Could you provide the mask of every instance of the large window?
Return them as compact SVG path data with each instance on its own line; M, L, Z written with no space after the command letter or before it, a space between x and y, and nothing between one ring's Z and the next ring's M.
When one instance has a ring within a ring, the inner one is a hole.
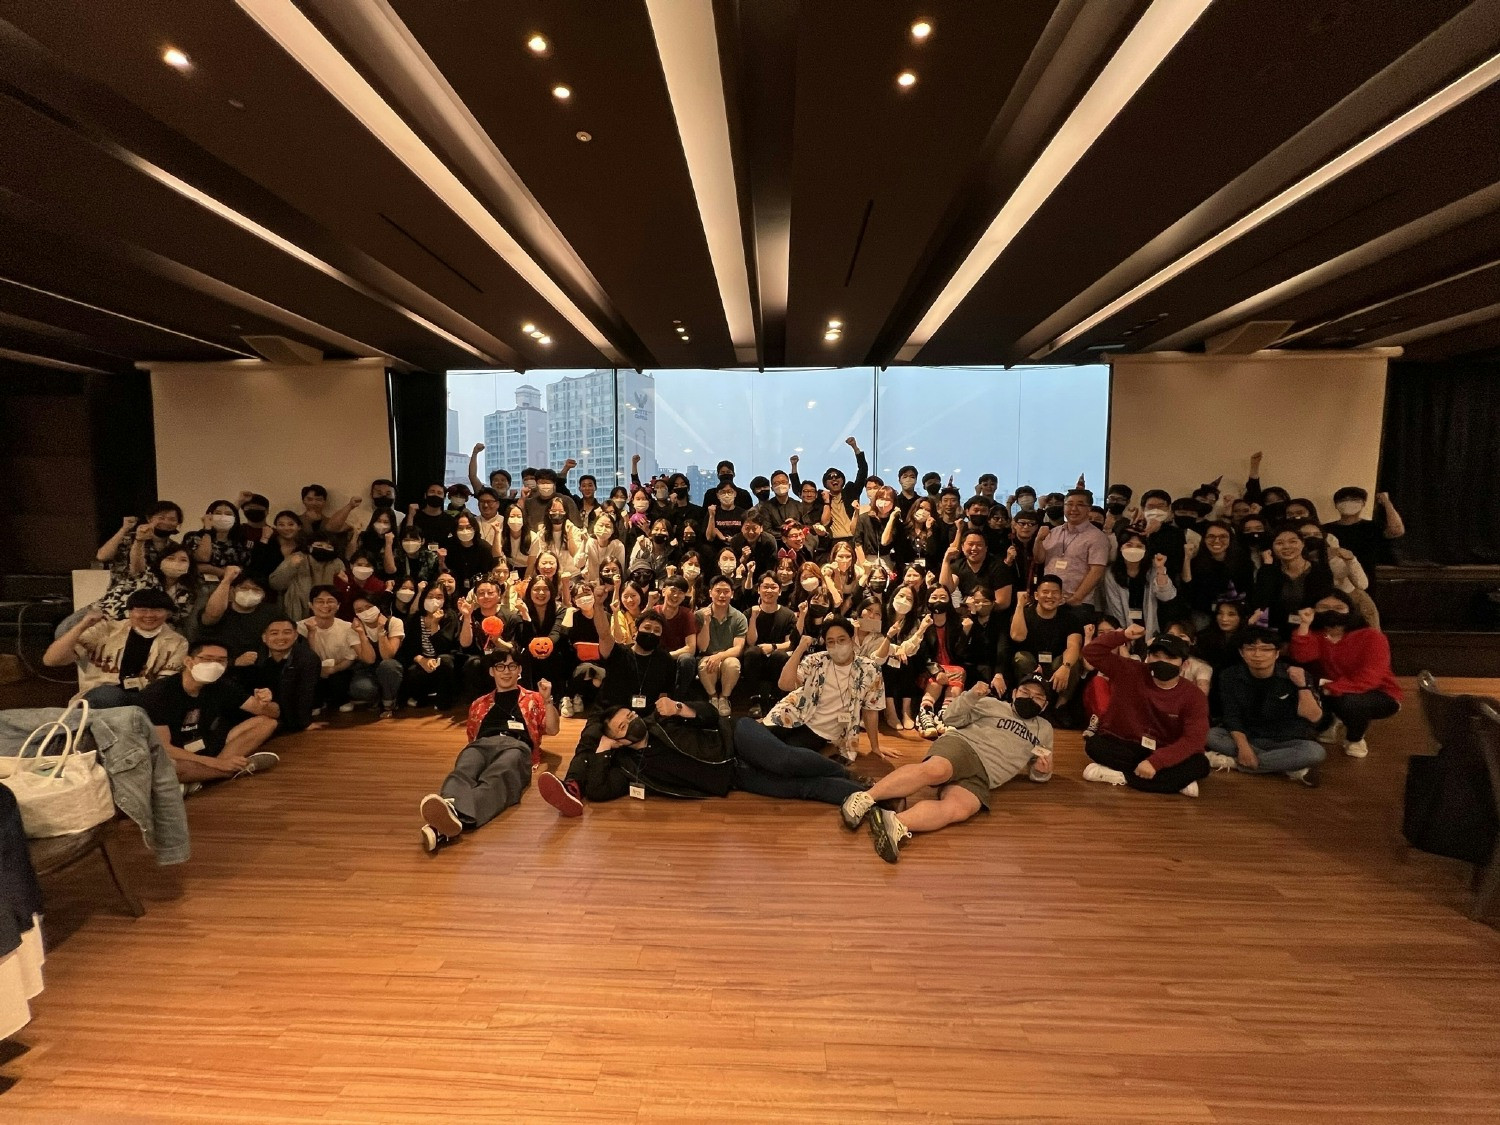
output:
M695 494L713 482L717 461L732 460L741 484L798 459L805 475L817 480L830 465L852 474L854 457L843 442L852 435L867 453L871 471L892 482L905 463L939 473L969 495L982 472L996 473L1002 498L1024 482L1045 491L1070 487L1081 473L1102 493L1108 414L1108 368L1090 367L822 369L768 371L710 370L480 371L449 372L448 480L464 480L471 448L481 441L480 476L502 467L518 478L524 466L560 466L571 456L605 488L628 481L633 457L639 455L641 477L681 470L693 480Z

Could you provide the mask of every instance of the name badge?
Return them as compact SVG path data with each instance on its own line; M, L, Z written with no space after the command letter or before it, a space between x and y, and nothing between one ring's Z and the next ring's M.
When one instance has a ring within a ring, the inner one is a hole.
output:
M1054 654L1048 652L1038 653L1037 661L1039 665L1050 665L1054 658Z
M1052 561L1050 564L1051 569L1058 574L1067 571L1069 560L1065 558L1061 558Z
M327 668L335 666L336 662L333 658L326 658L321 661L321 667Z
M629 788L629 796L634 799L645 800L646 794L644 787L640 785L632 784Z
M1140 741L1141 744L1146 750L1154 752L1157 748L1157 743L1153 738L1147 737L1142 737Z
M1300 615L1295 613L1288 616L1289 623L1295 626L1300 625L1301 621Z
M1133 608L1129 610L1129 616L1132 621L1143 621L1143 610Z
M644 695L638 694L632 696L630 705L633 710L641 710L647 707L647 701Z
M182 748L185 750L192 753L202 753L206 748L206 744L204 740L200 738L189 742Z
M122 680L122 686L124 690L131 691L138 691L142 690L147 686L147 682L144 677L130 677Z
M517 732L524 732L526 729L524 722L516 719L511 719L507 721L507 727L510 731Z

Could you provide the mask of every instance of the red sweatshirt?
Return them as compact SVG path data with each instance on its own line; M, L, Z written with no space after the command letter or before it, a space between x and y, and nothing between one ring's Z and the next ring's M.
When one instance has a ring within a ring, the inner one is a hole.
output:
M1108 678L1111 690L1110 705L1100 721L1100 730L1124 740L1138 742L1144 737L1155 739L1156 747L1148 759L1156 770L1171 767L1204 750L1209 729L1207 697L1196 685L1180 678L1172 688L1162 688L1142 663L1118 655L1114 650L1127 642L1122 632L1114 631L1101 634L1083 650L1086 661Z
M1379 691L1399 702L1402 698L1402 691L1393 674L1388 639L1379 629L1366 627L1347 632L1339 642L1331 644L1323 633L1294 633L1290 640L1290 654L1297 663L1317 665L1321 678L1331 681L1321 688L1325 694L1334 696Z

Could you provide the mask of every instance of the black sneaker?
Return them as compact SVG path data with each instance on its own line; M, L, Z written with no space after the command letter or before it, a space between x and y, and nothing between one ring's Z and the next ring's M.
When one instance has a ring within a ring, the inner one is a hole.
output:
M923 706L919 711L915 721L917 733L923 738L929 740L934 740L939 737L940 731L936 716L932 708Z

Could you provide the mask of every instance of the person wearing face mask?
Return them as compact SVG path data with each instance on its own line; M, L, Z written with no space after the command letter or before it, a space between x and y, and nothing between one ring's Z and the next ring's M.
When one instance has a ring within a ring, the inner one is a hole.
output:
M738 496L743 490L738 489L731 483L722 482L712 497L703 526L706 539L718 542L731 540L738 536L749 510L739 505Z
M598 634L599 658L605 670L596 705L600 711L626 706L644 717L664 697L680 698L678 664L666 646L664 636L667 623L659 609L646 609L639 616L632 641L625 643L617 639L611 627L609 588L596 588L591 609L593 624Z
M237 498L241 521L231 534L251 550L258 544L268 538L266 522L270 509L270 502L266 496L245 490L240 492Z
M889 567L898 565L895 555L894 540L900 517L895 502L895 490L883 485L875 489L868 511L862 511L855 521L853 539L857 562L863 566L879 560Z
M1130 522L1127 516L1128 511L1133 514L1131 506L1133 491L1129 486L1122 484L1112 484L1107 488L1104 507L1106 515L1103 529L1112 535L1116 529L1124 523Z
M1030 678L1017 685L1008 701L1001 698L1006 686L998 675L993 682L981 681L949 702L943 714L944 734L933 743L924 762L903 764L877 781L869 790L853 793L840 807L841 822L852 832L868 819L875 851L886 863L898 862L902 845L916 833L934 831L965 821L981 811L990 811L991 792L1025 771L1032 782L1050 781L1053 769L1053 727L1042 715L1051 704L1051 691L1041 678ZM937 790L937 797L909 804L899 813L878 806L878 802L908 798L929 787Z
M231 566L226 569L223 580L215 587L204 604L196 627L189 632L194 641L213 641L227 649L231 662L236 666L253 663L259 651L260 639L266 626L271 620L284 615L274 599L268 598L265 579Z
M511 504L505 509L497 554L497 558L504 558L515 572L523 572L530 563L529 545L532 537L526 526L524 513L520 504Z
M666 577L667 568L670 564L670 549L673 536L670 524L664 519L658 519L650 525L648 534L638 538L630 552L628 570L633 573L642 570L650 570L656 583Z
M643 760L654 732L660 739L663 732L634 709L623 706L609 706L585 725L564 779L548 771L537 775L538 794L565 817L581 816L587 802L604 802L625 797L633 785L643 781ZM663 719L691 718L707 732L715 730L719 717L710 709L679 704L663 695L653 713ZM676 744L668 734L662 741L676 749Z
M1377 492L1375 496L1375 519L1364 519L1362 515L1368 500L1368 492L1359 486L1345 486L1336 491L1333 498L1338 520L1323 525L1324 533L1337 536L1339 543L1357 558L1373 589L1378 567L1395 563L1392 543L1405 535L1404 525L1387 492Z
M355 538L354 546L350 553L351 562L357 556L363 555L373 568L377 577L383 582L393 580L397 573L397 557L400 553L399 540L399 520L394 512L386 509L377 509L365 527Z
M1015 491L1007 500L1005 506L1009 508L1015 506L1018 511L1032 512L1037 510L1037 494L1035 488L1027 483L1018 487Z
M965 682L965 674L962 666L966 656L967 636L958 617L953 611L951 593L939 584L927 592L927 616L931 622L924 632L920 648L914 661L924 682L919 678L923 693L916 720L916 730L925 739L934 740L942 733L937 714L947 693L963 691Z
M528 530L546 530L550 525L549 514L553 509L555 500L559 502L565 523L577 524L581 522L575 499L570 495L554 470L544 467L536 470L535 492L527 496L522 506Z
M374 596L385 593L385 583L377 573L375 565L367 555L357 553L349 561L348 569L342 574L336 576L332 584L340 599L339 617L351 621L355 618L354 601L360 595Z
M926 525L927 534L922 557L927 569L937 574L941 569L944 554L966 527L961 521L960 501L961 495L956 488L949 486L942 489L938 496L936 508L936 519ZM914 515L921 509L914 509Z
M942 485L942 476L938 473L929 471L922 476L921 485L923 491L927 498L935 500Z
M410 504L402 530L403 536L411 530L418 531L424 541L436 547L446 545L451 537L455 513L448 511L447 492L442 485L434 483L425 488L421 503Z
M721 460L716 467L717 483L710 489L706 490L701 504L705 508L719 503L718 493L721 488L728 487L733 489L735 494L731 507L748 510L755 506L756 501L751 493L735 484L735 467L732 461Z
M440 569L452 574L459 590L467 590L477 578L488 573L496 563L497 556L482 535L479 520L471 513L464 511L455 516L453 539L445 552L439 555Z
M240 520L239 509L228 500L217 500L209 505L203 519L203 531L189 532L183 536L182 543L190 552L198 566L200 574L215 580L221 578L224 568L231 565L246 566L250 560L251 548L238 533Z
M885 633L890 645L882 670L886 701L886 723L890 730L911 730L915 728L915 710L922 694L918 684L917 667L914 661L920 652L924 637L932 619L916 605L914 589L904 584L892 591L889 604L890 619Z
M449 610L447 592L440 586L404 585L397 590L397 606L401 607L403 592L412 594L403 611L403 642L397 658L405 670L398 698L405 699L409 708L432 703L440 712L452 709L460 687L456 661L463 657L459 649L459 622L457 614Z
M424 823L421 834L424 847L429 853L484 825L519 800L541 762L542 739L559 731L559 712L552 698L552 683L543 679L535 692L520 685L520 665L511 646L502 641L486 659L486 667L493 690L477 698L469 709L466 731L468 741L438 792L423 796L418 807Z
M306 729L313 720L317 687L320 680L321 661L298 631L295 624L283 616L270 620L262 634L260 650L254 664L231 668L230 674L253 693L264 688L278 708L277 734L295 733Z
M180 673L187 651L187 642L167 621L176 604L159 589L143 588L130 594L125 604L126 620L112 620L96 609L89 612L47 648L42 659L44 666L61 668L77 664L80 697L97 709L138 705L141 691L159 678Z
M1222 724L1211 729L1207 741L1207 756L1212 768L1257 773L1281 773L1312 788L1319 784L1317 768L1325 759L1325 750L1315 739L1315 726L1323 717L1323 707L1303 668L1278 662L1280 639L1273 629L1251 625L1237 636L1240 660L1221 674L1218 684L1223 716Z
M1172 501L1172 517L1174 525L1184 532L1186 541L1190 544L1194 542L1194 537L1200 535L1212 506L1193 497L1180 497Z
M1289 655L1293 661L1316 669L1326 713L1319 724L1322 731L1330 728L1336 718L1345 728L1345 754L1359 759L1367 756L1366 734L1371 722L1393 716L1400 708L1403 693L1392 672L1389 641L1383 633L1365 622L1348 596L1334 589L1297 613L1297 626L1290 639Z
M1177 589L1166 569L1166 557L1160 554L1148 560L1145 541L1139 533L1127 529L1119 535L1118 552L1100 586L1104 612L1121 622L1142 624L1149 635L1154 635L1166 627L1164 605L1177 599Z
M338 576L346 573L347 569L332 538L328 536L318 536L312 540L306 553L295 552L285 557L269 576L269 584L280 596L283 611L295 620L301 620L311 613L310 594L314 587L331 585Z
M132 578L139 578L155 566L166 552L176 549L179 545L173 537L179 529L182 521L181 509L174 503L163 501L153 506L142 521L130 524L130 532L123 526L120 532L100 549L100 556L113 544L117 544L108 560L111 564L111 582L117 582Z
M1304 554L1311 562L1326 562L1333 577L1335 588L1348 596L1367 624L1379 628L1379 611L1367 592L1369 580L1357 556L1342 546L1336 537L1325 533L1320 525L1309 519L1298 523L1297 528L1304 541Z
M820 628L824 651L810 653L813 637L803 634L783 669L777 686L785 694L760 721L744 717L735 724L736 787L770 797L812 800L838 805L865 786L850 778L838 759L852 760L861 753L897 758L897 749L882 754L877 725L885 700L879 664L856 654L853 624L845 618L829 617ZM859 749L861 727L865 736L865 749Z
M417 583L434 584L440 571L440 560L435 549L428 545L417 528L409 524L403 528L396 543L394 581L398 582L409 579Z
M773 573L764 573L756 584L758 599L749 610L745 649L741 659L743 678L751 697L750 716L758 719L775 698L775 690L795 642L795 614L780 603L781 587Z
M1186 552L1187 534L1173 521L1172 502L1168 492L1153 488L1142 495L1140 518L1131 525L1135 530L1144 531L1144 540L1148 556L1166 555L1168 574L1180 575Z
M405 670L397 658L404 641L405 627L401 618L386 613L386 595L382 594L361 594L354 599L353 629L356 635L356 659L351 671L348 692L351 701L373 703L379 699L382 719L391 717L397 708Z
M793 494L789 473L779 468L770 475L770 495L755 510L765 528L775 530L779 535L780 529L790 521L799 525L804 522L805 514L800 498Z
M1182 666L1190 651L1184 639L1164 633L1150 640L1144 664L1119 654L1118 649L1145 636L1144 627L1134 623L1123 631L1105 630L1084 647L1084 660L1108 679L1111 691L1108 707L1100 717L1097 731L1085 741L1086 752L1092 760L1082 773L1086 781L1128 786L1143 791L1198 796L1197 782L1208 775L1210 767L1204 752L1209 729L1208 703L1204 693L1181 676Z
M230 654L223 645L201 640L189 648L181 674L161 678L142 691L139 705L147 714L176 771L180 784L195 785L263 772L279 763L277 754L257 749L276 733L279 710L268 689L248 689L234 677L226 676Z

